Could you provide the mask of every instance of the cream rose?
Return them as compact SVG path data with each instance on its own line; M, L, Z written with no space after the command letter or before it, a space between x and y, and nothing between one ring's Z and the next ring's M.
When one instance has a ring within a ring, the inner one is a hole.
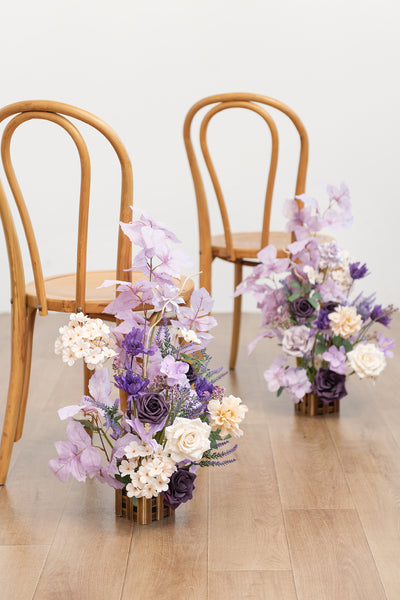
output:
M209 437L211 430L211 426L203 422L198 418L193 420L181 417L177 417L171 426L168 426L165 431L165 435L167 440L165 448L165 452L169 453L174 461L178 462L185 459L196 461L200 460L204 452L210 449L210 444Z
M235 437L240 437L244 432L238 427L248 410L247 406L241 404L241 399L232 395L223 398L221 402L217 399L210 400L208 404L208 408L210 415L210 421L211 429L214 430L220 429L220 433L221 437L226 437L227 435L231 435Z
M374 343L368 343L364 344L358 344L352 351L348 353L348 359L351 366L360 378L370 377L375 378L383 371L386 366L386 359L384 353Z
M361 316L357 312L356 308L352 306L343 306L339 305L328 315L330 322L330 326L334 334L342 337L346 339L359 332L361 328L362 322Z

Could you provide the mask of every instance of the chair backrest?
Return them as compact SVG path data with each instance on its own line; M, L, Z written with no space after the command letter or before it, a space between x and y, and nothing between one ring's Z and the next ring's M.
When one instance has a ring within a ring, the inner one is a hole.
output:
M250 110L261 116L267 125L271 135L271 153L262 227L261 242L260 248L268 244L272 198L277 166L279 143L277 127L272 117L261 105L266 105L278 110L287 115L294 125L300 137L300 150L295 191L295 195L304 194L308 159L308 138L304 125L296 114L282 102L266 96L249 93L226 93L208 97L199 101L189 110L184 123L184 140L191 170L195 189L199 221L200 252L206 252L211 244L211 232L207 200L199 166L192 142L191 127L194 118L198 111L211 104L215 105L203 117L200 127L200 146L215 192L218 202L223 225L227 250L231 260L235 260L235 253L232 241L232 233L227 210L221 187L211 158L207 142L207 128L212 117L224 110L231 108L242 108Z
M0 123L13 116L5 126L1 142L1 154L5 173L20 215L30 254L40 315L48 314L42 267L36 241L28 211L12 165L10 150L11 139L16 129L22 124L32 119L40 119L52 122L60 126L70 135L76 146L79 154L81 170L76 277L76 308L85 308L87 244L91 165L88 150L83 137L74 124L67 117L86 123L104 135L115 151L120 163L122 179L121 186L120 221L127 222L131 220L131 208L133 200L133 180L131 163L124 145L111 127L99 118L86 111L67 104L51 101L38 100L17 102L0 109ZM3 224L9 258L13 302L16 297L22 298L25 293L25 280L21 252L16 230L4 190L0 181L0 214ZM125 270L131 268L131 243L119 228L116 273L117 279L128 281L130 274Z

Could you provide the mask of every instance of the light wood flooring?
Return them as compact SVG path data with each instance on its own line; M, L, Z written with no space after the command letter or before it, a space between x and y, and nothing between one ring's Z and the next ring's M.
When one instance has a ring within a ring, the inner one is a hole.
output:
M262 374L277 352L275 341L261 342L249 358L245 346L256 336L260 315L244 315L242 342L236 371L226 376L224 383L229 393L240 396L249 408L236 463L220 470L203 470L197 478L194 499L179 508L171 519L139 527L114 516L114 491L96 481L83 484L73 481L63 485L48 470L47 461L55 455L54 440L64 439L64 426L55 414L58 407L78 402L81 392L81 366L69 368L52 352L58 326L67 322L63 315L37 319L31 389L23 439L15 445L7 485L0 488L0 600L193 600L255 599L260 600L400 600L400 404L398 359L394 359L376 385L352 378L348 385L348 395L342 402L340 415L310 418L295 415L290 400L269 393ZM4 410L8 380L9 348L9 316L0 314L0 412ZM229 315L217 315L219 323L211 349L215 365L227 364L231 323ZM400 319L396 319L392 332L400 341Z

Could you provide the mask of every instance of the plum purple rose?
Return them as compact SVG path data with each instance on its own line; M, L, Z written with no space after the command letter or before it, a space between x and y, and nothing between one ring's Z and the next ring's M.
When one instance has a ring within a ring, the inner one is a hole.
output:
M163 492L163 496L164 504L175 510L179 505L186 502L192 498L194 488L195 490L194 482L196 478L196 474L192 472L187 468L178 468L171 476L168 489L167 491Z

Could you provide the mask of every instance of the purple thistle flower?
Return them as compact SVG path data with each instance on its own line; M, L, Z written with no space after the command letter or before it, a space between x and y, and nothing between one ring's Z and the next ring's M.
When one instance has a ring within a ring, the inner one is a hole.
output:
M388 327L392 319L391 316L391 312L390 308L383 309L381 305L375 305L370 315L370 319L387 327Z
M214 391L214 387L212 383L206 379L202 378L203 377L198 376L196 381L195 384L195 389L198 396L202 399L209 399Z
M330 322L328 317L329 313L333 312L338 305L339 302L329 301L322 304L321 309L319 313L316 321L316 325L317 329L322 330L329 329L330 325Z
M151 348L147 349L146 350L142 342L144 335L144 331L140 329L133 328L125 337L122 343L122 347L126 352L130 356L135 356L139 354L145 354L152 355L155 353L155 349Z
M316 325L317 329L322 330L324 330L329 329L330 323L328 315L329 315L329 311L327 310L321 309L318 315L318 317L316 321Z
M147 378L143 380L140 376L135 374L132 371L128 370L123 374L114 376L115 385L119 388L123 390L130 395L135 396L147 387L149 381Z
M361 279L367 275L368 273L367 265L365 264L364 264L360 266L360 262L356 262L354 263L350 263L349 266L350 274L353 280Z

